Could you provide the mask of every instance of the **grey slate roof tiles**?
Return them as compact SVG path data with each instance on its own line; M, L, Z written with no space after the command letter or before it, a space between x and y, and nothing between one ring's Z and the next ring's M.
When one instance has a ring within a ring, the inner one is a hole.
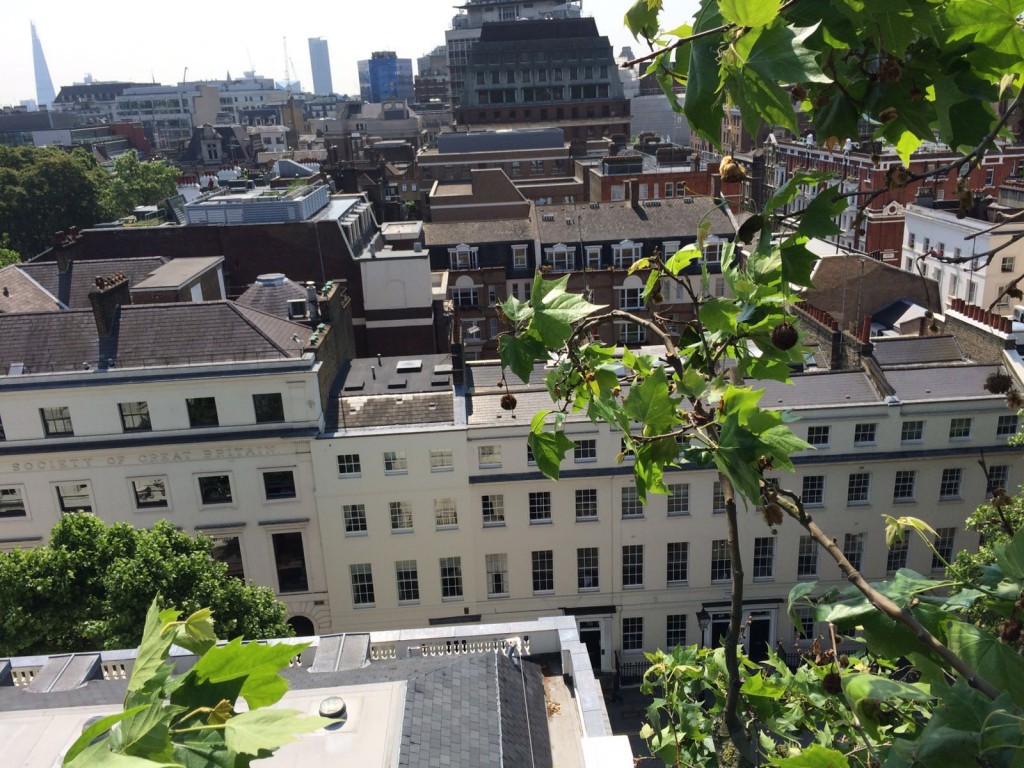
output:
M947 335L930 337L904 337L889 339L873 339L873 355L880 365L885 366L930 363L944 363L961 362L965 359L955 337Z
M0 269L0 314L31 312L51 312L61 310L65 308L49 290L39 283L18 265L11 265Z
M587 204L546 206L537 209L540 240L543 244L568 243L633 240L657 238L676 239L686 236L694 237L702 219L710 223L712 234L732 237L733 231L727 218L708 197L694 196L691 203L684 203L682 199L642 201L636 207L630 202L601 202L596 209Z
M256 283L247 288L237 299L238 304L256 309L266 313L280 317L288 317L288 300L306 299L307 295L305 287L286 278L282 283L274 285L267 285Z
M96 276L107 276L120 271L129 278L129 286L134 286L141 282L157 268L168 262L166 258L156 256L108 259L70 261L66 273L60 273L57 262L34 262L22 264L18 267L29 275L70 309L89 309L91 305L88 291L93 287Z

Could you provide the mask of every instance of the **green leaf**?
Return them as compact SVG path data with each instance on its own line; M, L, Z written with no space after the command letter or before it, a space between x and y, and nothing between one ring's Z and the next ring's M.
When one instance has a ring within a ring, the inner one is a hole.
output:
M818 257L804 246L809 238L793 236L783 243L780 250L783 282L788 285L808 287L812 286L811 276Z
M840 229L835 219L843 213L849 205L848 198L837 196L841 189L837 186L832 186L817 195L806 207L800 219L798 230L799 235L810 237L825 237L839 233Z
M153 759L157 757L171 761L171 740L169 729L171 721L179 712L177 708L161 706L157 703L144 708L134 708L133 713L116 724L111 730L109 739L110 747L115 752Z
M719 6L724 20L742 27L751 27L764 26L770 23L779 15L779 0L720 0Z
M88 747L81 752L71 761L66 760L63 764L65 768L183 768L179 762L167 762L160 760L152 760L140 757L110 752L105 740Z
M833 174L827 172L796 170L790 176L783 185L770 196L764 207L764 213L769 215L775 210L784 206L801 194L800 186L815 185L827 181L832 178Z
M532 452L538 468L546 477L557 481L559 475L560 465L567 451L573 448L575 444L558 427L553 431L543 431L545 420L550 411L540 411L533 418L531 422L531 431L527 438L528 444Z
M214 612L207 607L196 611L184 620L182 624L178 626L174 640L175 644L200 656L216 644L217 639L212 618Z
M982 628L963 622L951 621L946 630L948 647L984 678L993 684L1003 687L1018 706L1024 706L1024 659L1020 656L1008 645L1002 643L996 636Z
M523 383L528 383L534 368L535 361L546 357L547 351L543 344L533 336L524 334L517 335L505 334L499 338L499 354L503 368L509 368Z
M635 39L653 39L658 35L659 27L658 14L662 6L662 0L636 0L624 16L624 23Z
M169 675L172 669L171 665L165 663L175 636L173 632L165 628L172 622L176 621L180 613L173 610L159 611L157 606L159 597L155 597L147 612L142 639L127 687L126 703L139 703L151 693L160 688Z
M86 750L93 740L104 735L118 722L150 708L149 704L143 704L102 718L95 722L82 732L78 739L72 744L64 758L65 763L69 763ZM106 740L99 742L105 745Z
M773 24L751 39L752 43L747 51L745 37L736 42L736 49L746 69L763 81L775 84L811 83L828 83L832 80L822 72L816 60L817 52L804 44L817 31L818 25L801 28L787 26L780 16Z
M641 382L632 386L627 397L623 403L623 410L632 421L642 425L644 436L653 436L669 431L680 422L676 412L676 405L669 392L667 378L663 368L658 368Z
M1005 576L1016 579L1024 579L1024 529L1020 529L1010 542L996 545L995 550L996 561L1001 568Z
M228 749L243 754L256 755L262 750L274 750L282 745L295 740L298 734L314 731L332 724L337 721L317 716L301 717L302 713L296 710L278 709L259 709L242 713L230 719L225 726L225 739Z
M850 768L848 758L842 752L813 743L794 756L782 758L774 757L769 761L769 765L784 768Z
M540 337L540 341L548 348L559 348L571 335L573 323L605 307L589 303L580 295L566 292L569 275L565 275L557 281L547 281L537 275L530 301L534 311L532 326Z
M721 123L723 115L723 94L719 88L720 81L718 61L718 51L721 41L721 34L710 34L690 44L690 54L684 102L684 113L692 129L719 148L721 140ZM723 21L716 4L703 4L697 16L694 33L706 32L722 25Z
M280 700L288 688L287 681L278 673L288 665L291 659L308 647L309 643L292 644L288 643L263 644L252 642L243 645L241 638L235 638L226 645L213 648L197 661L191 671L199 682L219 683L242 680L240 694L252 709L268 706Z
M665 270L674 275L678 275L684 270L692 264L694 260L699 259L701 255L700 249L694 244L689 244L669 257L665 264Z
M762 121L771 126L783 126L795 134L799 131L794 107L789 93L773 80L766 79L749 67L745 67L729 78L727 83L735 101L739 107L745 125L759 125Z
M530 319L533 315L533 307L528 303L522 302L517 298L513 296L509 296L507 300L499 303L502 312L509 320L515 324L524 323Z
M795 435L788 426L780 424L759 433L758 437L767 454L773 458L776 469L784 470L792 468L791 456L795 453L812 448L809 444Z
M947 10L947 19L950 25L949 40L972 38L976 44L985 47L971 58L980 66L987 64L1001 76L1007 71L1024 72L1024 33L1016 17L1021 11L1020 4L1015 0L950 0ZM990 49L985 53L984 48Z

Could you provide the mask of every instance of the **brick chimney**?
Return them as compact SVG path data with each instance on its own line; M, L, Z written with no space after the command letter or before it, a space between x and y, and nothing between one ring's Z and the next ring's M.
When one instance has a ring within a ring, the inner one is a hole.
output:
M131 298L128 278L124 273L118 272L106 277L96 276L94 286L90 288L89 297L91 303L99 337L104 338L109 337L120 306L131 304Z
M628 181L629 191L629 197L632 207L636 208L640 207L639 194L639 181L636 179L631 179Z

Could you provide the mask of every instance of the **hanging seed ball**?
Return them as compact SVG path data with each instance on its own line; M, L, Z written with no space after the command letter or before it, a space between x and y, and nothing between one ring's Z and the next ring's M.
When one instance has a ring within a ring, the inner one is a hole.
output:
M1012 378L1008 374L998 371L994 371L987 376L983 387L992 394L1005 394L1011 389L1013 382Z
M772 331L771 336L771 343L778 349L784 351L789 350L797 344L798 340L798 333L794 326L787 321L783 321L776 326Z
M505 393L500 400L501 408L507 411L515 410L517 403L515 396L510 393Z
M1013 643L1020 639L1022 627L1020 621L1015 619L1010 619L1003 622L1000 627L1000 638L1005 643Z
M833 695L838 695L842 692L841 675L836 672L830 672L823 677L823 687L826 692Z
M1006 393L1006 403L1009 408L1013 410L1018 410L1024 406L1024 396L1022 396L1020 392L1015 389L1012 389Z

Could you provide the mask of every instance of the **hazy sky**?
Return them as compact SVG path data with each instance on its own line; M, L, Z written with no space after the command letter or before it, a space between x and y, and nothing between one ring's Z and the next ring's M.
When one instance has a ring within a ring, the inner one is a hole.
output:
M441 44L455 12L453 0L390 0L299 3L258 1L246 3L199 2L104 6L67 0L32 3L23 1L4 4L4 44L0 48L0 106L35 97L29 21L35 21L55 88L81 81L88 72L96 80L123 80L172 84L182 80L187 67L187 79L239 77L252 66L261 75L284 80L285 68L284 42L286 37L290 72L307 89L312 87L307 38L322 37L329 43L334 89L340 93L358 94L356 62L376 50L394 50L403 58L415 59ZM600 33L609 37L617 55L621 47L632 43L635 54L644 52L625 29L621 21L632 0L583 0L583 14L594 16ZM664 0L663 23L675 26L691 19L698 0Z

